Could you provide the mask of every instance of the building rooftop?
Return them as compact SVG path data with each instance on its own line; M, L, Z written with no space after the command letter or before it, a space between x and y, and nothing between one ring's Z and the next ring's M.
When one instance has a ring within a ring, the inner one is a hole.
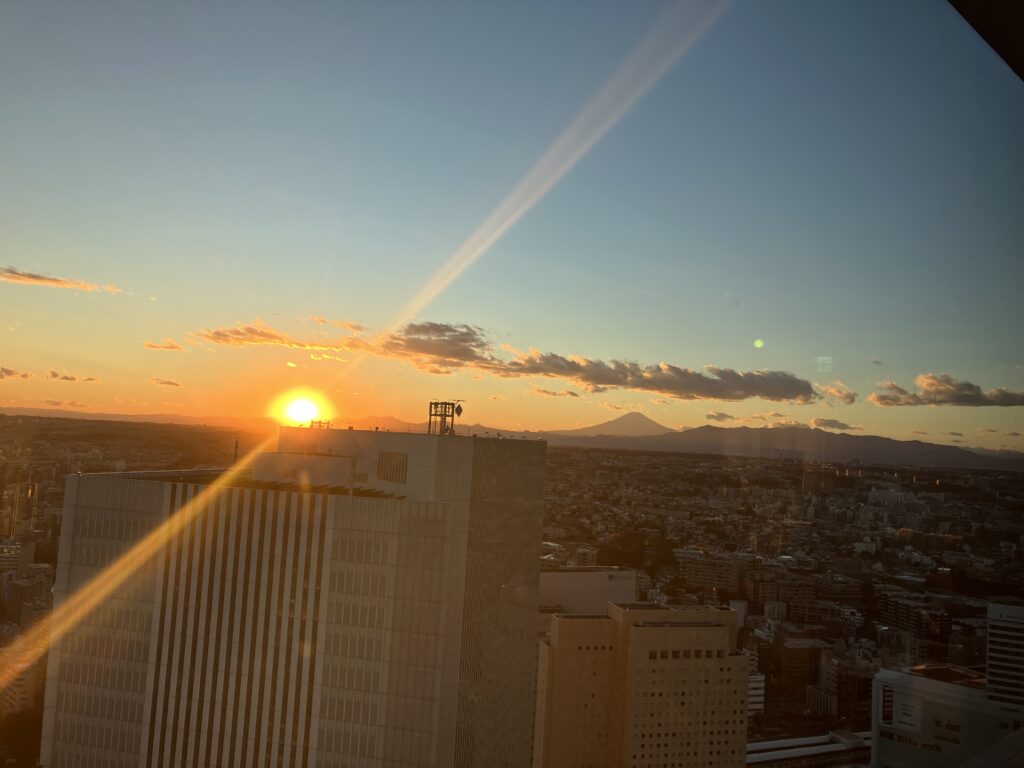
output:
M545 564L542 568L543 571L548 572L621 572L626 573L635 571L631 568L616 566L553 566Z
M915 676L947 683L976 688L985 688L986 678L979 668L962 667L949 664L922 664L905 669L906 672Z
M667 611L672 609L668 606L661 603L653 602L638 602L616 602L612 604L624 610L643 610L647 611L660 610Z
M371 488L357 486L351 487L344 485L314 485L289 482L256 481L245 475L240 475L225 485L229 488L312 493L332 495L349 495L362 497L402 499L402 496ZM229 468L212 468L214 469L89 473L85 476L94 476L200 485L208 485L218 480Z

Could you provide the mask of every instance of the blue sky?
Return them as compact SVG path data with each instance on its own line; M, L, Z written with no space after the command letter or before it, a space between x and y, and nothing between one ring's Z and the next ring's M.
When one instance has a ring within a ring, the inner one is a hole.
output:
M821 416L901 438L926 430L931 438L1021 448L1021 438L978 430L1023 431L1022 407L877 406L866 399L886 379L913 393L915 376L933 372L989 389L1024 390L1020 287L1024 281L1024 85L947 4L938 2L734 2L639 102L485 255L418 315L418 319L482 327L492 344L607 360L786 372L823 386L838 380L857 393L856 403L681 400L622 387L594 393L569 379L494 376L475 367L441 378L417 362L374 353L353 371L287 346L187 343L195 332L257 322L306 342L325 333L305 316L357 321L378 334L508 192L658 21L664 5L620 3L423 4L377 3L165 5L8 3L0 14L0 146L5 181L0 202L0 266L122 288L117 295L0 281L0 365L34 378L0 381L0 405L79 402L93 410L255 411L273 388L299 383L325 389L340 414L416 416L429 396L464 396L480 420L526 427L566 426L606 419L610 408L636 408L669 425L699 425L711 409L745 420L772 410L802 422ZM102 379L70 392L44 377L52 367ZM258 379L251 397L223 399L224 381ZM185 353L155 352L141 343L168 338L180 341ZM536 388L579 391L580 397L537 397ZM177 381L179 388L149 384L154 377Z

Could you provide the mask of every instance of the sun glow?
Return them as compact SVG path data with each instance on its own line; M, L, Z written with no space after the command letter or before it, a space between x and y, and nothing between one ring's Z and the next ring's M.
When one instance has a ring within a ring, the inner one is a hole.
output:
M300 398L289 403L286 408L286 414L290 420L297 422L305 422L314 420L318 414L318 408L312 401L306 398Z
M305 424L318 419L324 420L329 419L334 415L332 405L322 393L311 389L292 389L279 396L270 406L269 415L281 423L287 425L298 425Z

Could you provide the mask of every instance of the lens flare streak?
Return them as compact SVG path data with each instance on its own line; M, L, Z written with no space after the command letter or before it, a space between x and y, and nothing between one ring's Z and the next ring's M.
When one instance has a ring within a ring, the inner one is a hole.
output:
M529 170L513 189L392 321L392 330L410 321L474 263L568 173L572 168L678 61L722 13L728 5L728 0L676 3L662 14L645 37Z
M270 447L274 440L273 436L266 439L171 516L87 583L56 606L48 617L42 619L14 641L5 651L3 664L0 668L0 690L4 689L47 652L50 646L57 643L113 593L130 579L178 533L216 500L219 494L235 480L252 462L256 455Z

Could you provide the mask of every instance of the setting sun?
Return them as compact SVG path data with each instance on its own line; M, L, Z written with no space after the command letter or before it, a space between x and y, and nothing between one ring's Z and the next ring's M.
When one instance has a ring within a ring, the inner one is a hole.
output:
M307 422L315 419L318 414L318 408L312 401L306 398L300 398L289 403L286 408L286 414L290 420L297 422Z
M331 404L322 393L309 389L292 389L279 396L270 407L269 414L279 422L290 425L307 424L316 419L330 419L333 415L333 409Z

